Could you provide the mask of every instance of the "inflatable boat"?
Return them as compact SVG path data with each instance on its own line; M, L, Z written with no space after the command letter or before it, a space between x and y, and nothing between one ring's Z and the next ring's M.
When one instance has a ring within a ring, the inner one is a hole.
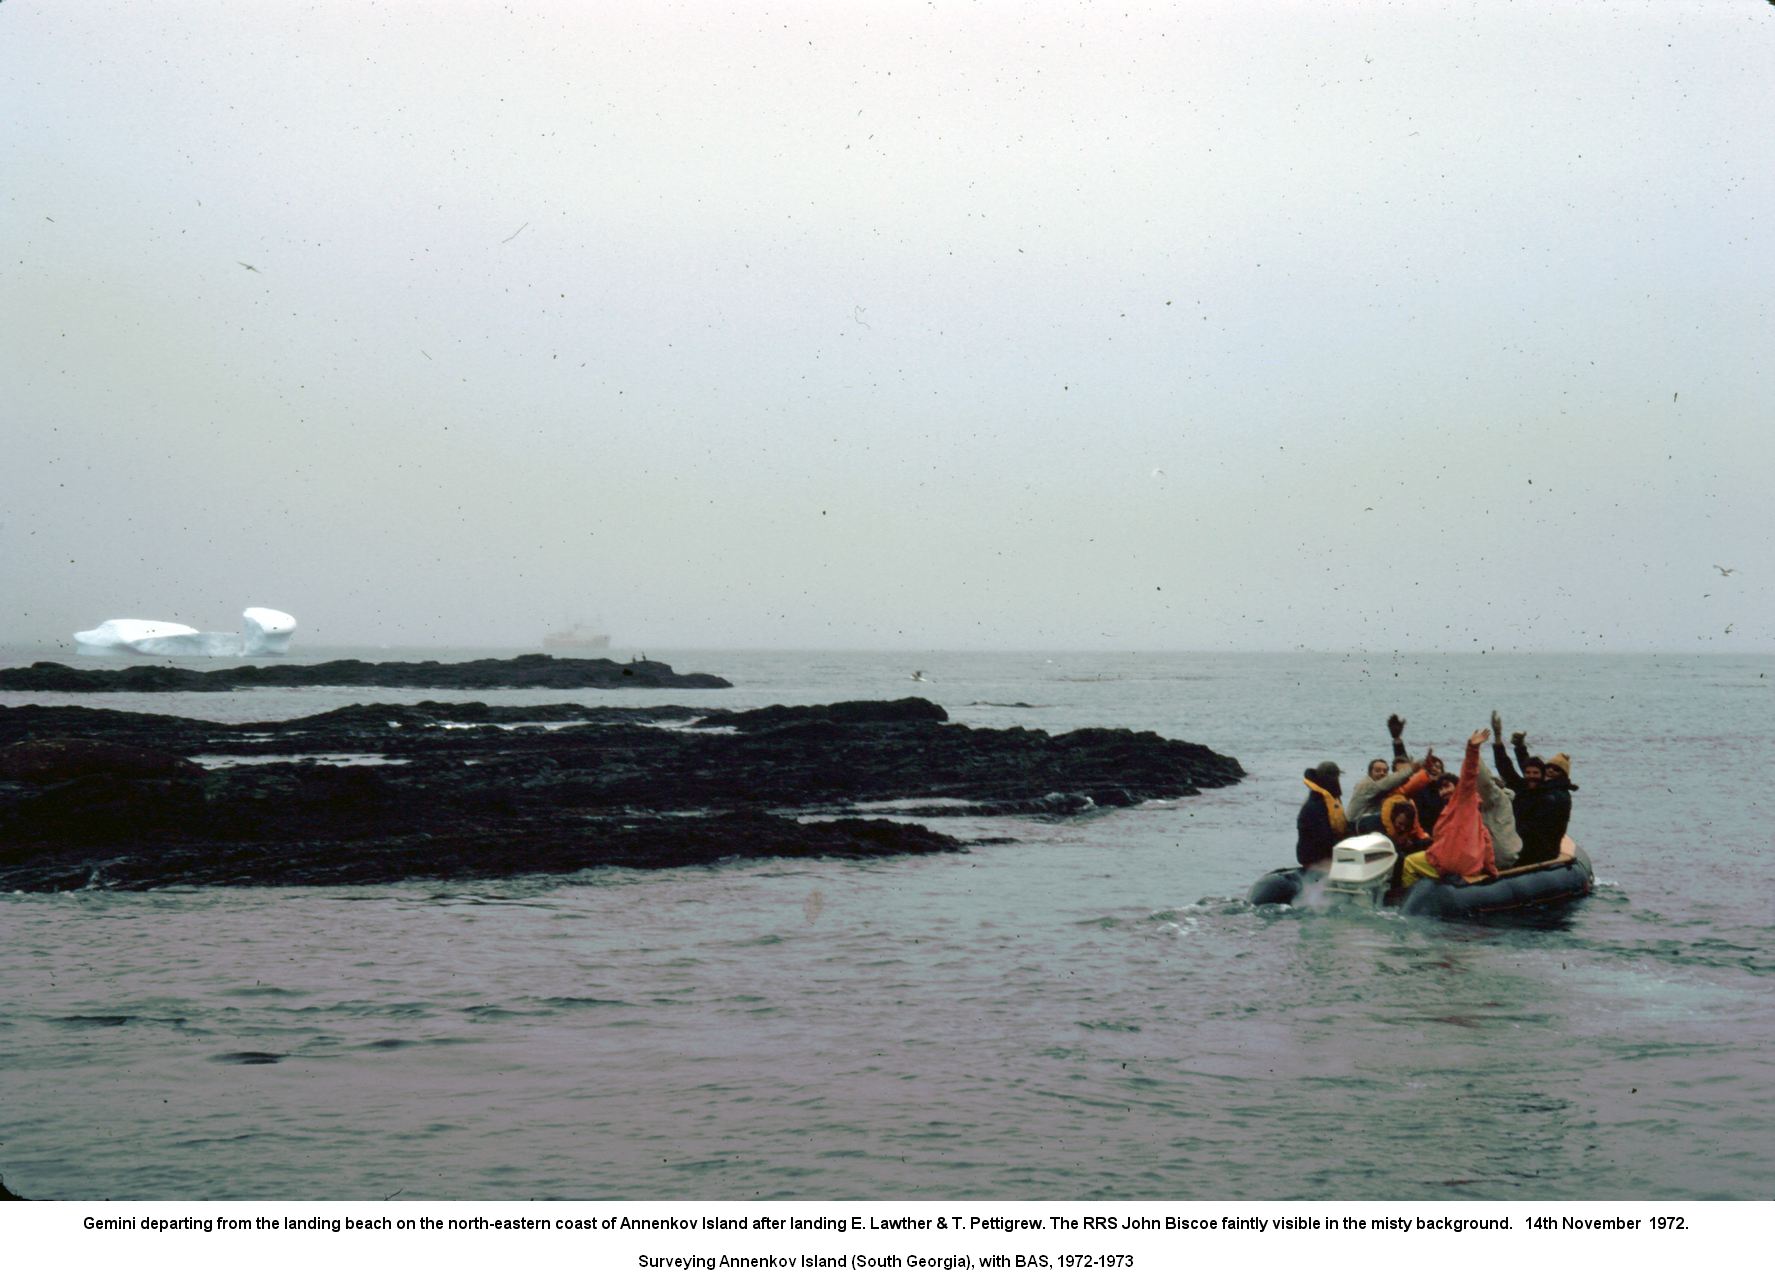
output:
M1594 884L1594 872L1587 854L1568 837L1562 839L1560 857L1552 861L1509 870L1487 878L1468 881L1446 876L1439 880L1421 881L1403 892L1390 887L1397 853L1385 835L1369 834L1344 840L1334 847L1330 870L1312 872L1302 867L1276 869L1257 879L1246 897L1254 905L1289 904L1352 905L1367 908L1395 906L1405 915L1445 918L1471 918L1500 913L1545 911L1564 907L1588 895Z

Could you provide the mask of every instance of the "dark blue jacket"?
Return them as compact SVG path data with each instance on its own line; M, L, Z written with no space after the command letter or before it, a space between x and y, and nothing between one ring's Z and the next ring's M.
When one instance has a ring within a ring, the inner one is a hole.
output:
M1571 793L1578 789L1567 779L1544 780L1538 787L1522 789L1514 798L1515 822L1523 847L1516 864L1519 868L1556 859L1571 816Z
M1297 817L1297 860L1302 866L1330 858L1333 846L1343 837L1333 828L1330 813L1324 800L1316 791L1309 790ZM1318 781L1309 770L1308 779ZM1341 791L1334 790L1333 794L1341 797Z
M1543 780L1540 785L1531 788L1511 765L1501 742L1493 742L1494 760L1500 776L1513 793L1513 810L1516 828L1524 846L1515 866L1533 865L1557 859L1561 841L1568 827L1571 811L1571 794L1578 788L1567 779ZM1526 765L1530 758L1525 746L1515 744L1517 764Z

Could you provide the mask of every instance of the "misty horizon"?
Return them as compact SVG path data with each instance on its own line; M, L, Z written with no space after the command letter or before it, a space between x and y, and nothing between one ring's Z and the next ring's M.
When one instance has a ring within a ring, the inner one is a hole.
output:
M1339 648L1306 646L1176 647L1098 645L1030 647L1003 646L837 645L632 645L614 639L608 649L582 652L544 651L540 643L312 642L293 646L287 655L232 656L154 655L131 653L77 653L73 640L0 640L0 650L39 655L64 656L81 667L119 667L142 663L162 663L196 668L234 662L315 662L327 657L355 657L371 651L394 653L447 653L464 657L508 657L542 653L557 658L603 658L618 662L641 657L670 663L674 657L728 654L843 655L908 657L916 655L1101 656L1229 657L1275 655L1380 660L1460 656L1507 658L1572 657L1671 658L1737 658L1763 656L1767 651L1747 650L1634 648L1602 651L1589 649L1443 648Z
M564 3L381 10L335 1L297 12L200 0L144 8L103 1L72 7L0 6L6 113L0 339L7 463L0 467L0 644L40 645L124 616L230 631L247 604L293 613L297 654L318 647L525 648L568 619L596 623L621 649L1767 652L1775 649L1775 538L1767 526L1775 175L1765 158L1775 6L1668 2L1524 11L1211 3L1176 12L1015 6L635 10Z

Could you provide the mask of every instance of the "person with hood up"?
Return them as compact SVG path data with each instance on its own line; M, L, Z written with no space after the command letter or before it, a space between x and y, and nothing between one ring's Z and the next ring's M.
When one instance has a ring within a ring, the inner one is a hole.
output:
M1480 746L1492 735L1482 728L1469 737L1461 770L1451 797L1444 803L1430 847L1405 858L1400 884L1407 890L1420 881L1437 879L1446 874L1469 879L1496 875L1491 839L1479 810L1478 775Z
M1341 800L1340 770L1335 762L1325 761L1303 773L1308 794L1297 816L1297 860L1302 866L1317 870L1328 870L1333 846L1347 834L1348 822Z
M1389 800L1384 832L1395 848L1396 856L1389 886L1397 891L1401 886L1404 859L1411 855L1428 849L1432 842L1419 825L1416 807L1412 801L1402 797Z
M1405 721L1395 714L1389 717L1387 723L1392 739L1395 759L1391 773L1385 760L1377 758L1368 763L1366 775L1358 782L1346 806L1346 820L1355 833L1387 830L1381 818L1382 800L1409 780L1415 768L1405 751L1401 737Z

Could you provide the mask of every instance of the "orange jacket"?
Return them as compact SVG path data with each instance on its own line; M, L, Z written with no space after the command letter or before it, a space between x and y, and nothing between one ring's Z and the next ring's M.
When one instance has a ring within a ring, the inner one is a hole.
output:
M1428 848L1432 842L1419 825L1416 807L1408 798L1393 802L1393 807L1405 809L1408 815L1408 825L1402 830L1396 828L1390 813L1382 831L1392 843L1402 857Z
M1390 834L1393 810L1400 802L1412 800L1416 793L1431 783L1431 777L1425 769L1419 769L1403 784L1386 797L1382 805L1381 812L1381 825L1383 832Z

